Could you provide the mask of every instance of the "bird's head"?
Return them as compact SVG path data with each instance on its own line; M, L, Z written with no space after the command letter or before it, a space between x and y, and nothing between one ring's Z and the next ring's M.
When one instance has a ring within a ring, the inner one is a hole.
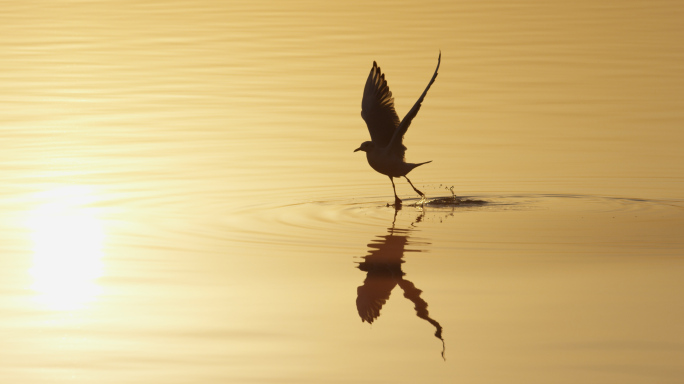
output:
M361 151L367 152L367 153L372 151L375 147L375 146L372 141L366 141L362 143L360 147L354 150L354 152Z

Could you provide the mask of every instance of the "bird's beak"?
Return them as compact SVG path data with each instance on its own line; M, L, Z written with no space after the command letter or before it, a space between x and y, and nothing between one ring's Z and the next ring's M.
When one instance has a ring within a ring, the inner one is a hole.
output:
M354 152L360 151L361 149L361 147L360 147L356 149L355 148Z

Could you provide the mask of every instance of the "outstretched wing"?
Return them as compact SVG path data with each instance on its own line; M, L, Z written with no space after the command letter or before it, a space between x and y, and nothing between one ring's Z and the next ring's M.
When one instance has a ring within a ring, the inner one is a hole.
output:
M434 82L438 74L438 70L441 62L441 52L440 50L437 67L429 83L424 91L412 108L403 119L394 133L389 144L391 152L399 153L403 156L405 149L402 142L404 134L406 133L413 119L417 114L426 95L431 86Z
M373 143L379 147L385 147L390 143L400 122L394 107L394 100L383 73L374 61L373 66L368 77L364 90L361 115L366 123Z

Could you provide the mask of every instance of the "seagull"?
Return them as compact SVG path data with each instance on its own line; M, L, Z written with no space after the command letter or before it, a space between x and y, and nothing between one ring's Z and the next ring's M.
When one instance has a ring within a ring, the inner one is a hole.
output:
M366 123L371 137L371 141L365 141L353 152L362 151L366 152L367 161L374 170L389 177L393 188L395 199L395 207L400 207L402 202L397 195L393 178L405 177L415 192L421 196L421 202L425 201L426 196L412 184L406 175L415 168L432 161L417 163L406 163L405 158L405 152L407 148L403 145L403 137L412 121L416 116L427 93L437 76L441 60L441 50L436 70L425 90L405 117L400 121L394 107L394 99L383 74L375 61L368 77L364 90L361 115Z

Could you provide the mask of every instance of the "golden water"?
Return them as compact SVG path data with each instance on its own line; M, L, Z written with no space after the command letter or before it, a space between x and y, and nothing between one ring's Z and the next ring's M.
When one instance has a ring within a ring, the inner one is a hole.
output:
M684 377L684 146L683 5L674 1L532 1L395 3L391 2L139 1L30 1L4 4L0 20L0 133L2 140L0 155L0 379L13 383L270 383L379 382L550 383L679 383ZM441 49L441 72L405 138L409 162L434 161L411 172L412 182L432 199L456 194L489 202L485 205L412 207L417 198L404 179L397 182L398 194L408 203L399 212L385 204L392 201L391 184L353 150L369 136L359 114L363 84L375 59L386 74L400 115L408 111L429 80Z

